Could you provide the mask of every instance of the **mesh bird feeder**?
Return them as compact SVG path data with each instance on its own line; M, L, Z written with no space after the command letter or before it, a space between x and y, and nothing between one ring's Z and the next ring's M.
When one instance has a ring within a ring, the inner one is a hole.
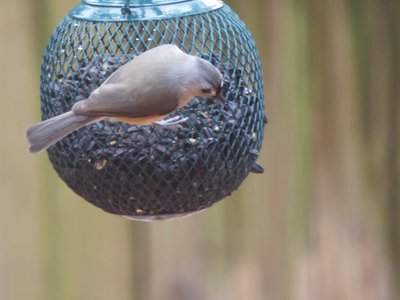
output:
M251 35L239 17L227 6L218 0L84 0L61 21L52 35L43 58L41 73L41 108L43 120L69 111L75 102L86 98L112 73L122 65L148 49L163 44L175 44L187 53L201 56L219 68L224 77L223 94L227 100L224 105L203 98L193 98L189 105L172 113L169 117L180 116L187 117L187 121L173 128L165 128L153 125L141 126L103 121L91 124L74 132L48 149L48 155L57 173L71 189L91 203L108 212L141 220L163 219L202 210L232 193L251 171L262 172L255 162L261 146L265 121L262 73L258 53Z

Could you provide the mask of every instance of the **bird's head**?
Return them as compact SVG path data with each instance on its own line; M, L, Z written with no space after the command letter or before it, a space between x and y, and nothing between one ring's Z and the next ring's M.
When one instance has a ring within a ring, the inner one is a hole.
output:
M196 96L200 97L209 98L215 98L218 102L223 104L225 101L221 94L222 89L223 85L223 77L220 71L214 66L209 62L201 58L197 58L196 62L197 76L198 78L195 89Z

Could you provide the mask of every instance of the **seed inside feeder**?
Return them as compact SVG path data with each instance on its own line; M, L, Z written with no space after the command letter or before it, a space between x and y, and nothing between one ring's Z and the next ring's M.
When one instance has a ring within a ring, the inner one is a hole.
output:
M105 159L103 159L101 160L97 162L96 162L95 166L98 171L103 170L107 163L107 160Z
M228 64L221 63L216 57L212 56L211 61L224 74L224 84L222 93L226 101L223 106L212 99L195 98L185 107L179 109L168 117L187 117L188 120L173 128L164 128L160 126L135 126L125 123L116 123L105 121L94 123L75 132L55 145L49 148L50 158L62 178L79 194L108 212L125 215L162 215L200 210L213 204L216 198L220 199L230 194L250 171L261 173L260 169L254 166L260 145L256 132L249 130L252 126L261 129L263 125L263 117L255 119L254 114L258 100L250 88L246 87L242 77L243 71ZM89 64L81 60L75 72L61 77L46 90L58 114L69 110L75 102L86 98L114 71L134 57L125 55L123 56L96 56ZM102 182L102 188L92 188L88 190L86 186L94 187L97 182ZM63 164L62 161L70 161L72 156L76 163Z

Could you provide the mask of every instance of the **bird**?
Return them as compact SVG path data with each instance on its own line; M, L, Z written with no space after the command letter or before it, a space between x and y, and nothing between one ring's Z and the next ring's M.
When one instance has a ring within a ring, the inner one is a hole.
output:
M27 129L26 134L29 144L29 152L36 153L46 149L74 131L91 123L106 119L116 122L125 122L135 125L146 125L155 123L164 126L176 124L183 121L175 118L168 120L163 120L167 115L179 108L188 104L193 97L214 98L220 103L224 102L221 92L223 85L223 76L219 70L208 61L200 57L183 52L178 46L170 44L164 44L145 51L115 71L96 89L91 93L87 99L76 102L70 111L54 117L32 125Z

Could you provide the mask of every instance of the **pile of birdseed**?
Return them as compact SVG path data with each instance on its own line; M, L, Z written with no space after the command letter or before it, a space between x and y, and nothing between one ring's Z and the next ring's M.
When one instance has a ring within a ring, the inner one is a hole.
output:
M194 98L187 106L179 109L169 116L188 117L187 121L171 128L165 128L159 125L135 126L125 123L116 123L105 121L94 123L76 131L48 149L49 157L56 171L69 187L88 201L108 212L120 215L145 216L160 218L201 210L229 195L238 187L250 171L262 173L262 168L255 163L260 149L264 125L266 121L261 101L252 90L248 88L242 70L220 63L214 56L209 59L224 75L223 95L227 98L224 106L211 99ZM70 110L74 103L87 98L108 76L134 57L130 56L107 57L97 56L89 64L82 61L66 76L59 76L42 88L42 116L46 119Z

